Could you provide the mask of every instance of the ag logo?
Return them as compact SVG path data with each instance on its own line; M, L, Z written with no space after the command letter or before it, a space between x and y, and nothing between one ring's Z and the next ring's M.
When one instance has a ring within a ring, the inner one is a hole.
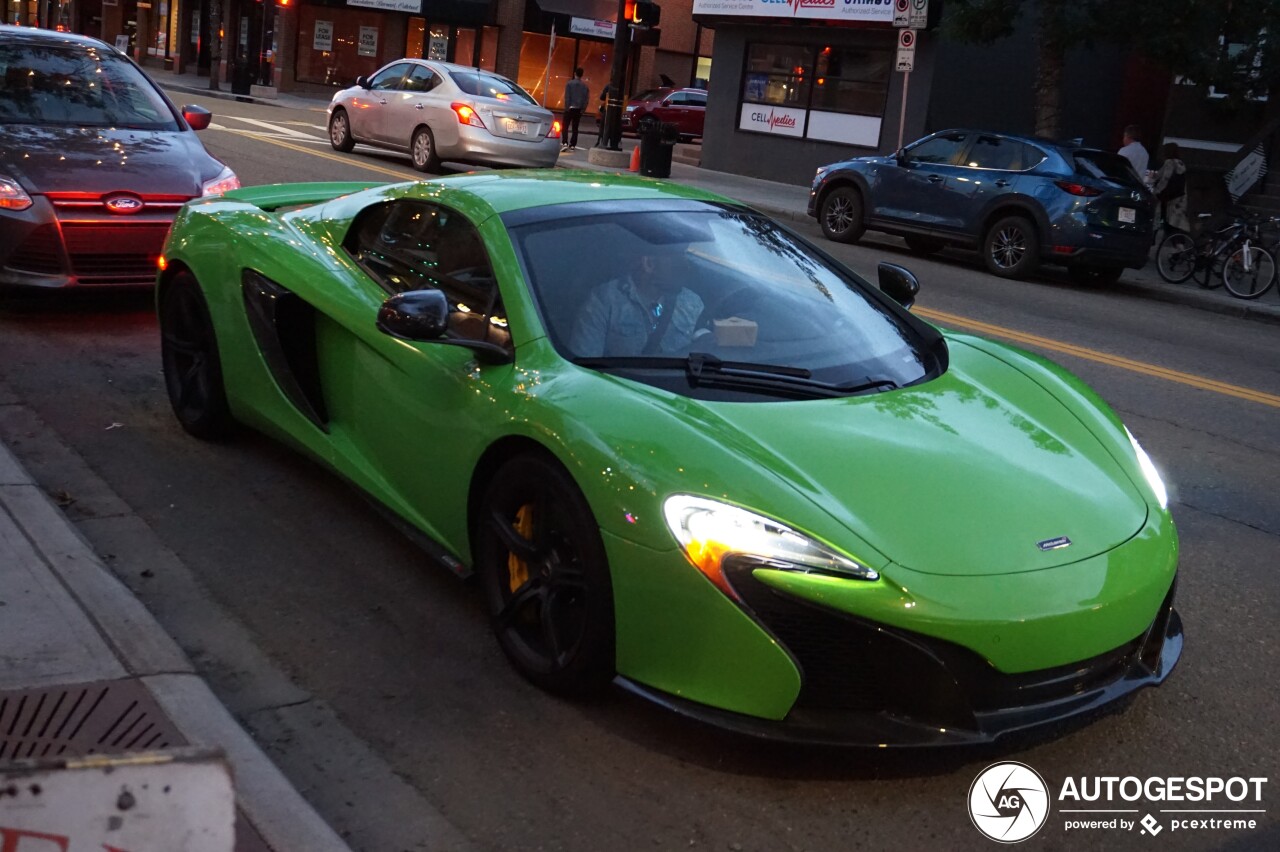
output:
M1050 802L1047 787L1043 779L1035 770L1024 764L1016 762L1002 762L991 765L979 774L970 788L968 804L970 816L976 828L990 839L1004 843L1014 843L1027 839L1036 833L1047 820Z

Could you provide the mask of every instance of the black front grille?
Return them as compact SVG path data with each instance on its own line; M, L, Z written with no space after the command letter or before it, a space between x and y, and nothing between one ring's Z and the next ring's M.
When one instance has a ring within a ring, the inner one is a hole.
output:
M1142 636L1099 656L1060 667L1016 674L1001 673L979 655L957 644L846 615L781 593L753 578L750 564L726 565L727 575L749 610L783 644L801 669L802 687L796 710L881 712L945 726L973 726L975 713L1036 706L1073 697L1114 684L1140 665L1152 670L1159 656L1174 594L1171 589L1153 625Z
M83 284L97 284L147 282L154 279L157 269L156 265L169 229L169 222L149 222L126 226L82 223L65 223L63 231L72 266L79 282Z
M6 265L13 270L50 275L57 275L63 272L61 245L56 225L46 224L33 229L10 256Z

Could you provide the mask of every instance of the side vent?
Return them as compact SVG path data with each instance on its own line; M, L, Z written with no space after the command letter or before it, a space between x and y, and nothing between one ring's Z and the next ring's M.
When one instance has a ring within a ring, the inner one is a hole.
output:
M281 285L250 269L242 271L242 291L248 320L258 346L280 390L297 409L320 429L327 432L327 409L324 403L317 361L315 310L311 305Z

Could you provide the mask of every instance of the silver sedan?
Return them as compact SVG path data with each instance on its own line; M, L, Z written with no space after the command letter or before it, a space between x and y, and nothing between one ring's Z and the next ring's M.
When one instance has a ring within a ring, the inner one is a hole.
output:
M369 78L359 77L354 86L335 93L328 108L329 138L334 149L349 152L357 142L410 154L414 167L422 171L438 171L440 161L532 167L554 166L561 150L560 122L516 83L497 74L471 67L417 59L403 59L388 64Z

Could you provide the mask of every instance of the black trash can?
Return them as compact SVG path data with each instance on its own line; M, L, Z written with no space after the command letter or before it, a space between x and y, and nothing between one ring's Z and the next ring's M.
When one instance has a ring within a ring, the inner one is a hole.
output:
M662 123L651 116L647 116L639 122L638 133L640 140L640 174L650 177L669 178L671 174L673 149L678 135L678 126L668 123Z
M250 95L255 75L255 68L248 62L236 62L232 70L232 93L238 95Z

